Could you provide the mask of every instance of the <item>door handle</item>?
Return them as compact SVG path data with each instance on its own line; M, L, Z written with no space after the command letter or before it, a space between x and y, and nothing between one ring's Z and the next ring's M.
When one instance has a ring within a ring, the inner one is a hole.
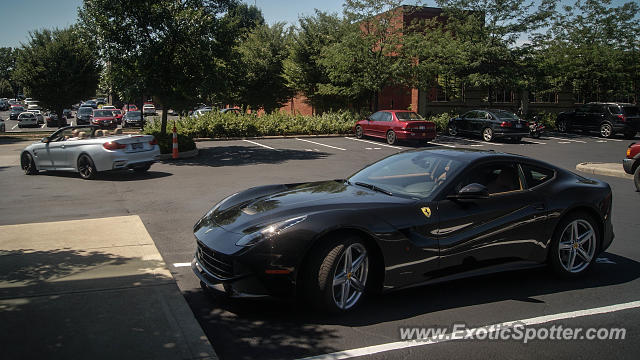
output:
M535 210L544 210L546 209L546 205L543 203L536 203L532 205Z

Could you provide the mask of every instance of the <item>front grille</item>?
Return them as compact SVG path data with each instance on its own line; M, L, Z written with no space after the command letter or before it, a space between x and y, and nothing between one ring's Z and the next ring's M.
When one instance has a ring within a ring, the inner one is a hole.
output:
M229 279L233 278L233 263L230 257L227 255L216 252L206 247L203 243L197 242L197 256L202 267L212 274L221 279Z

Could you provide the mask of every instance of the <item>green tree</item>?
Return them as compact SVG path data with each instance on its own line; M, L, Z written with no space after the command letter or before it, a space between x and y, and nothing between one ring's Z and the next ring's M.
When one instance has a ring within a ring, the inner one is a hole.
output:
M297 92L302 93L313 107L321 112L335 108L340 108L348 105L342 97L334 95L324 95L319 92L319 84L328 84L330 81L327 69L320 62L323 52L328 46L341 41L350 28L350 24L344 19L335 14L329 14L316 10L315 15L299 18L299 25L292 37L288 56L284 63L284 75L290 88Z
M0 79L0 97L6 97L8 98L13 96L14 94L13 89L10 83L7 79Z
M318 83L318 94L325 96L334 96L341 97L350 102L357 103L368 102L375 111L378 107L378 94L385 86L401 84L403 80L401 75L405 73L405 67L407 63L399 54L399 50L402 46L402 13L412 8L400 6L403 1L397 0L346 0L344 6L344 14L347 21L352 25L340 41L324 48L319 62L325 69L329 82Z
M619 6L612 6L611 0L582 0L566 6L554 16L551 26L545 35L537 37L535 43L539 56L539 64L544 67L546 77L555 87L573 89L579 102L596 101L638 99L638 92L640 53L640 22L638 18L640 7L637 3L629 2Z
M217 41L216 30L220 22L220 15L225 13L231 6L238 6L235 0L85 0L79 11L79 17L85 29L100 46L100 54L107 64L110 74L111 82L120 87L132 84L128 91L133 92L143 89L146 94L156 97L165 110L171 108L180 110L187 109L208 93L213 80L211 76L221 76L221 59L216 56ZM166 134L167 112L163 110L161 132Z
M247 37L236 46L235 51L237 55L237 68L241 73L236 76L236 87L238 91L239 102L249 106L253 109L263 109L268 113L282 106L293 94L283 75L283 64L288 55L289 32L284 23L277 23L271 26L267 25L257 26Z
M15 96L15 91L17 88L17 83L13 79L13 72L15 68L16 59L17 53L13 48L9 47L0 47L0 81L7 81L11 89L7 90L6 84L3 84L3 97L11 97Z
M76 28L72 27L60 30L44 30L32 32L28 43L24 45L18 50L16 64L13 76L18 83L22 85L29 96L38 100L41 106L62 116L63 109L68 108L82 98L94 95L97 86L99 71L98 61L95 51L81 36Z

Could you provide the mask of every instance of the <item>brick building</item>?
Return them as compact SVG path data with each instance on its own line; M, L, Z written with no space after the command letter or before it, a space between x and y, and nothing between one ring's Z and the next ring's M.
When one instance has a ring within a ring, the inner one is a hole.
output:
M378 95L378 110L391 109L412 109L425 116L452 111L461 113L474 108L488 107L489 89L470 88L460 84L453 84L458 86L446 87L438 86L427 89L410 88L395 86L384 88ZM491 102L493 107L507 109L517 112L521 107L524 111L535 112L547 112L556 113L575 106L575 100L572 92L563 92L555 94L539 94L527 91L515 91L511 89L494 89L494 97ZM416 20L425 20L438 17L442 14L443 10L439 8L427 7L402 6L394 10L393 23L406 29ZM289 101L281 110L286 112L305 115L311 115L315 113L315 109L306 102L306 98L300 94Z

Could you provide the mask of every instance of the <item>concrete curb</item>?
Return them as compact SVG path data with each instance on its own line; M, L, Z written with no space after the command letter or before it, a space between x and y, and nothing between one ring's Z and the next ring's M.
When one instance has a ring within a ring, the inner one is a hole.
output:
M183 152L179 152L178 157L178 159L184 159L196 157L199 153L199 151L196 147L196 149L189 151ZM172 158L172 154L161 154L156 158L159 160L171 160Z
M209 141L218 141L241 140L250 140L273 139L280 139L303 138L321 138L344 137L351 137L355 135L351 134L319 134L317 135L284 135L268 136L246 137L239 137L217 138L196 138L192 139L196 142Z
M587 173L592 174L608 176L617 177L622 178L633 179L633 175L628 174L622 169L622 164L616 163L596 163L587 162L583 163L576 164L576 170Z

